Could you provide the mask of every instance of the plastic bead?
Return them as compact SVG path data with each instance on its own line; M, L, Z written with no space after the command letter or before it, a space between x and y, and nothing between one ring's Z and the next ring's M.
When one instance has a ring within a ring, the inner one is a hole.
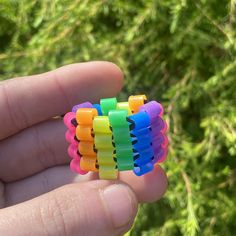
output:
M149 163L147 163L147 164L140 167L139 166L134 168L133 172L136 174L134 175L141 176L147 173L152 171L154 168L153 164Z
M95 136L95 140L96 148L99 149L107 149L114 148L114 147L112 143L112 135L103 134L99 133L96 133Z
M138 112L140 107L145 104L145 103L147 100L146 95L137 95L133 96L134 95L130 96L128 100L130 108L132 112L132 113L136 113Z
M161 159L163 161L165 158L162 157L166 151L168 144L168 140L165 134L165 133L167 129L167 125L166 122L160 117L162 116L164 111L162 105L155 101L152 101L147 103L140 107L139 111L141 112L145 112L149 115L151 122L150 124L152 137L153 138L152 143L153 148L154 152L154 157L152 161L153 165Z
M79 150L79 153L83 153L83 155L93 156L97 157L95 156L97 155L94 149L94 142L80 142L78 150Z
M76 173L81 174L79 175L83 175L89 172L81 170L80 165L80 160L78 159L74 159L70 162L70 166L71 170L75 172Z
M133 156L131 138L129 132L129 124L127 121L127 117L128 113L127 110L113 110L109 112L109 119L112 130L115 146L117 162L118 170L132 170L134 166L133 160Z
M94 108L79 108L76 113L76 120L78 124L76 128L76 136L79 141L80 141L79 146L79 151L81 155L80 166L80 168L84 171L97 171L96 162L97 164L97 157L95 152L93 148L94 143L93 126L93 121L95 116L98 116L98 111Z
M118 102L117 105L117 110L127 110L129 116L130 115L132 114L131 108L130 110L129 103L127 102Z
M80 161L80 168L85 171L92 171L97 172L98 170L96 166L96 158L95 160L94 156L84 156L86 155L82 156L81 160Z
M66 132L65 137L67 142L73 144L78 144L78 143L75 138L75 132L72 132L72 131L68 129Z
M108 117L104 116L99 116L95 117L95 118L93 122L93 129L95 133L100 133L109 134L111 133L109 121Z
M141 112L137 113L133 115L129 116L129 118L134 124L133 130L140 130L144 128L146 128L150 126L150 119L149 115L145 112Z
M104 99L101 99L100 102L102 113L104 115L108 115L108 112L111 110L116 110L117 103L117 99L115 98L108 98Z
M107 116L98 116L94 118L93 124L93 128L95 135L95 139L94 137L95 143L95 147L97 151L97 163L99 167L99 177L103 179L116 179L118 174L117 170L116 169L116 163L114 160L114 147L112 143L112 133L110 127L109 120Z
M64 123L69 130L74 131L75 131L75 127L76 128L72 123L72 120L75 119L75 114L72 112L70 112L66 114L63 119Z
M80 155L78 153L78 145L72 144L70 144L68 148L68 152L69 156L73 159L75 158L80 159Z
M158 116L162 116L163 114L163 108L161 104L155 101L151 101L147 103L139 108L139 111L142 111L147 112L150 118L151 122L154 122L157 117Z
M164 149L164 151L160 158L159 159L158 161L157 159L157 163L163 163L166 159L168 154L168 150L166 149Z
M152 136L150 128L150 118L148 114L143 111L130 116L129 115L129 119L133 124L133 129L130 131L132 138L133 149L135 150L134 157L134 164L136 168L134 168L134 172L136 175L140 176L147 173L147 172L152 170L151 165L153 165L152 161L154 157L154 152L152 146Z
M143 165L149 162L151 162L151 161L154 156L154 152L150 144L150 147L137 153L138 154L138 158L136 159L135 159L134 163L138 165L139 166Z
M81 126L87 126L92 127L94 117L99 115L98 114L98 113L96 109L94 108L81 108L77 110L76 115L76 119L77 123Z
M93 104L93 109L94 107L97 111L99 116L103 115L102 114L101 106L98 104Z
M76 129L76 136L78 140L83 141L92 141L94 140L92 130L91 128L86 126L82 126L78 125Z
M93 105L89 102L86 102L73 106L72 111L74 113L76 113L79 108L93 108Z

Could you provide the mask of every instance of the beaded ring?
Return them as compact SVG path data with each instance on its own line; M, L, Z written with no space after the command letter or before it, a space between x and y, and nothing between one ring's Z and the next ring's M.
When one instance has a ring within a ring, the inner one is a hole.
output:
M116 179L118 175L118 171L122 171L133 170L135 175L140 176L148 173L152 171L155 165L164 162L167 156L168 140L166 135L167 125L162 117L164 112L162 105L155 101L148 102L145 95L129 96L128 102L117 102L116 98L111 98L101 99L100 104L92 104L88 102L76 105L72 108L72 112L68 112L64 117L64 123L68 129L65 135L66 139L69 144L68 150L68 154L71 158L70 167L74 172L81 174L85 174L89 171L98 172L101 179Z

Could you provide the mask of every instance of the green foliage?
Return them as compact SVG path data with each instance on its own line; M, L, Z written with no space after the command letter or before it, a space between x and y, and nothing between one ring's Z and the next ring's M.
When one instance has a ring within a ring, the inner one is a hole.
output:
M236 0L208 1L169 0L165 1L137 0L126 1L98 0L41 0L0 0L0 71L2 79L46 71L70 63L92 60L109 60L116 63L123 69L126 79L126 85L120 96L124 99L130 94L146 93L148 97L159 100L165 105L166 115L170 128L169 136L170 144L168 161L164 165L169 178L169 187L166 195L160 202L142 205L135 226L129 235L236 235L236 200L235 196L236 178L236 44Z

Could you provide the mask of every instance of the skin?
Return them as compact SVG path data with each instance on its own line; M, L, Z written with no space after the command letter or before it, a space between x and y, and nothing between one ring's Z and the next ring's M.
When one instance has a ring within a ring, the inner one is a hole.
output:
M88 174L84 176L80 176L71 172L68 166L67 144L64 137L66 129L61 119L56 117L69 111L73 105L86 101L97 102L102 98L116 96L123 84L123 75L120 69L112 63L106 62L91 62L68 65L53 71L37 75L11 79L0 83L0 209L0 235L109 235L121 235L131 228L140 202L153 202L159 200L165 192L167 187L167 179L164 171L159 167L155 167L154 171L142 177L137 177L131 172L122 172L119 176L119 180L115 181L98 180L96 174Z

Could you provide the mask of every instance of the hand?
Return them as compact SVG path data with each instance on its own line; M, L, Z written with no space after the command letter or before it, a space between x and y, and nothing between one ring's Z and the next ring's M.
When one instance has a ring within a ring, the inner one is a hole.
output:
M61 118L56 117L69 111L73 105L86 101L96 102L101 98L115 96L121 90L123 77L120 69L110 62L91 62L65 66L53 71L43 74L7 80L0 83L0 200L0 235L89 235L119 235L127 231L131 226L136 215L139 202L152 202L161 198L167 188L167 180L164 171L158 166L153 172L141 177L136 177L132 172L120 173L119 180L113 181L97 180L96 174L88 174L84 176L79 176L72 173L68 166L67 144L64 138L65 128Z

